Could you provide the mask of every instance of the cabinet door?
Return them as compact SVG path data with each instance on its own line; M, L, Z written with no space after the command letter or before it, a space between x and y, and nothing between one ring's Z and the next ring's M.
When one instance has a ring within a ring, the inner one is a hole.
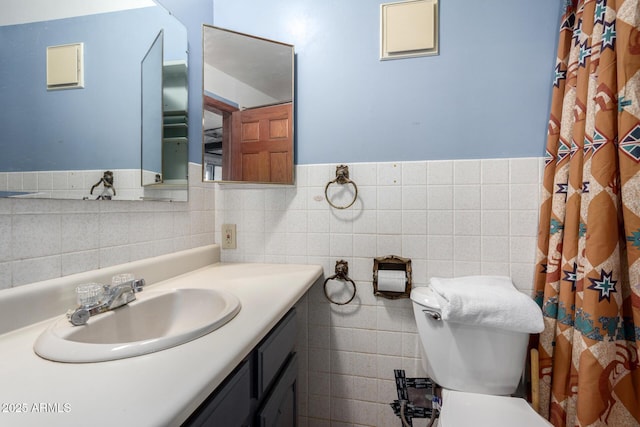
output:
M294 349L297 332L296 312L293 308L280 322L267 337L256 349L257 371L257 382L258 400L262 399L264 393L266 393L282 368L290 354Z
M230 376L221 387L212 394L198 409L182 427L240 427L248 425L248 421L251 415L251 371L249 362L245 361L240 366L237 371Z
M297 421L296 381L297 377L297 354L294 353L290 358L280 377L276 382L273 388L264 401L256 416L256 425L259 427L297 427Z

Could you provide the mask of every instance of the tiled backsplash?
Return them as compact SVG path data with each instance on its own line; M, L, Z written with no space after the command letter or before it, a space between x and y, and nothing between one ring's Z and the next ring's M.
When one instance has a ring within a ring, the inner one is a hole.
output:
M67 200L15 199L0 199L0 289L16 286L90 270L214 243L214 187L202 185L200 165L190 163L189 202Z
M97 199L104 189L101 180L105 170L71 170L69 171L11 172L0 172L0 192L16 192L25 194L14 197L21 198L88 200ZM185 201L186 197L184 190L172 190L171 186L161 187L141 187L141 169L113 169L114 186L118 195L113 200L163 200ZM154 182L156 173L151 171L144 171L146 182ZM99 184L92 193L92 186ZM199 169L200 165L192 165Z
M99 195L103 189L102 185L98 186L93 194L90 193L92 186L101 181L104 170L73 170L67 171L14 172L0 172L0 191L21 192L29 193L24 198L54 198L83 200L83 198L94 199ZM120 170L113 170L115 186L119 197L128 200L135 200L141 198L144 194L144 190L140 187L141 175L140 169L128 170L122 169Z
M326 300L321 286L316 285L301 304L306 304L308 327L303 362L309 371L300 381L300 413L307 426L387 426L400 424L388 404L396 398L392 369L405 368L409 377L422 375L417 333L409 300L389 300L373 297L372 284L373 257L394 254L412 259L413 280L416 285L426 285L429 276L453 276L473 274L509 275L523 292L531 293L535 255L540 184L543 162L541 158L383 163L359 163L350 165L350 177L358 186L357 202L347 210L332 209L324 198L325 184L335 178L336 165L296 166L296 186L259 188L226 184L216 190L216 241L220 242L220 224L237 223L238 249L221 251L223 261L314 263L323 265L327 277L333 274L336 259L349 261L349 275L357 283L357 297L347 306L330 305ZM336 205L348 204L354 194L352 186L341 187L334 184L329 187L329 194Z
M525 292L531 289L537 230L539 187L542 160L537 158L512 159L381 163L359 163L350 166L350 177L357 185L359 194L356 203L347 210L337 210L330 207L324 197L325 183L335 178L335 165L297 166L296 187L268 188L250 188L224 184L216 193L216 224L237 223L238 249L223 251L223 261L318 263L324 265L326 272L332 272L335 260L343 258L349 261L352 278L357 281L371 281L372 257L393 254L412 258L415 283L425 285L429 276L446 276L473 274L502 274L512 276L517 286ZM329 194L338 193L337 204L353 197L353 187L331 184ZM216 241L220 241L220 226L216 230Z

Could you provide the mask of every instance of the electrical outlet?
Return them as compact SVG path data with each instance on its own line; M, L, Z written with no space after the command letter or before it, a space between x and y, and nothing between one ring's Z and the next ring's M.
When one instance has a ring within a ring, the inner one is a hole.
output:
M236 249L237 245L236 244L236 224L222 224L222 249Z

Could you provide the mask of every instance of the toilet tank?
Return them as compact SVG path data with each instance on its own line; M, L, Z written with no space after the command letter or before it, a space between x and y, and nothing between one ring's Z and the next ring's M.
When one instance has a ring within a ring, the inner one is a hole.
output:
M520 381L525 363L529 334L479 326L447 322L439 319L440 307L433 291L427 286L412 289L411 296L413 308L421 343L426 372L431 379L444 388L461 391L497 395L509 395L514 393Z

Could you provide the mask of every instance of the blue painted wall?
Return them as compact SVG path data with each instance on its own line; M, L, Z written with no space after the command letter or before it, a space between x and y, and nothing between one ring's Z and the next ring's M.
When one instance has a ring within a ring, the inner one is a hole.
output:
M543 156L561 6L561 0L512 1L498 0L473 1L465 0L440 0L440 56L387 61L379 61L379 0L273 0L266 2L251 0L214 0L214 25L294 44L297 52L297 120L296 124L297 164L350 162Z
M296 124L297 164L379 161L542 156L544 148L558 27L562 4L560 0L540 0L529 2L442 0L440 7L440 56L379 62L379 0L274 0L267 2L252 0L158 0L187 27L189 50L189 161L201 163L201 116L202 67L201 24L206 23L294 44L297 52L297 120ZM64 155L71 170L80 157L98 158L96 168L112 167L111 152L132 149L129 163L120 167L139 167L139 147L131 144L120 147L125 139L117 137L113 124L97 119L98 111L93 110L89 117L78 118L94 124L91 131L77 137L80 141L98 140L106 149L98 155L81 144ZM33 117L55 121L55 111L40 101L4 111L3 119L24 121L24 131L9 138L5 131L1 142L4 149L18 150L26 158L38 157L37 151L29 148L27 134L55 145L66 144L54 135L33 135L40 126L33 126ZM117 134L139 138L139 105L118 104L116 95L106 93L101 104L112 109L115 104L125 119L117 127ZM108 32L117 37L111 26L94 27L95 33ZM6 90L8 80L0 74L0 90ZM0 50L11 44L0 36ZM129 81L110 69L112 78Z
M3 153L0 157L0 171L140 168L140 62L161 28L165 29L165 58L169 60L184 56L186 34L182 28L183 45L179 47L172 43L181 27L161 8L154 7L43 22L0 27L0 57L4 62L0 69L0 98L6 107L0 115L0 143ZM46 91L46 46L84 41L85 67L85 89ZM141 37L130 37L134 33ZM182 53L172 53L182 49Z

